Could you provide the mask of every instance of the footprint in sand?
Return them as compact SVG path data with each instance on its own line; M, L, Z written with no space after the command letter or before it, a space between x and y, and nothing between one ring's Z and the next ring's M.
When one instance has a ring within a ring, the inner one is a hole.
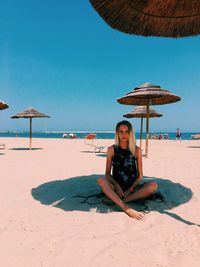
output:
M174 257L182 255L184 253L190 252L193 256L195 256L199 255L200 241L200 231L199 227L195 226L190 226L190 228L185 228L184 233L184 235L182 229L180 230L176 229L176 231L169 234L169 238L165 241L167 241L167 246L170 247L171 251L171 256Z

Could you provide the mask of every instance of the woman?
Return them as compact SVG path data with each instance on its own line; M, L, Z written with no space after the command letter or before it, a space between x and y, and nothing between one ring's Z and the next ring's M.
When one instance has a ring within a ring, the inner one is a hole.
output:
M133 129L131 125L128 121L120 121L116 126L115 145L108 148L107 155L106 169L105 178L99 178L98 183L105 195L121 208L127 215L138 220L142 219L144 215L140 212L128 207L127 203L130 202L147 197L157 190L157 184L153 181L145 183L142 185L138 184L142 181L143 172L142 174L142 156L141 149L135 145L135 139ZM112 176L111 173L111 166L112 168Z

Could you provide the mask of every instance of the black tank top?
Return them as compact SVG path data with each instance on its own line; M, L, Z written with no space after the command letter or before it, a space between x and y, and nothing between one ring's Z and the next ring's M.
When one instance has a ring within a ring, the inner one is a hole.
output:
M136 179L138 175L136 160L136 157L131 153L129 149L123 149L119 146L114 145L114 155L112 163L113 166L112 171L112 175L114 180L120 185L123 190L124 191L128 190L132 185Z

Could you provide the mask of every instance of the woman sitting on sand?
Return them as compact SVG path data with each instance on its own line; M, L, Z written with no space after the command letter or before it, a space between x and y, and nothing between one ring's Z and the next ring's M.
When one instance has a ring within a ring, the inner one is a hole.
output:
M105 177L98 178L98 183L105 195L110 199L124 211L127 215L131 217L139 220L143 218L143 214L133 209L128 207L126 203L136 201L134 200L143 199L155 192L157 188L157 184L153 181L140 184L142 180L143 175L142 170L142 156L141 149L135 145L135 139L132 126L128 121L120 121L116 126L115 145L109 147L107 153L106 172ZM112 176L111 173L111 166L112 168Z

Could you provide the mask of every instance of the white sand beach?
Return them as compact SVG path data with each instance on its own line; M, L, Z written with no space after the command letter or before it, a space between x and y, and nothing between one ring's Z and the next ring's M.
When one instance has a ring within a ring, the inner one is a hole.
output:
M105 172L106 153L91 153L92 148L84 144L84 140L48 139L33 139L33 150L28 151L29 138L1 138L0 143L6 143L6 149L0 151L1 176L0 199L1 205L0 228L1 232L0 245L1 256L0 266L5 267L52 267L56 266L63 267L67 266L74 267L92 266L107 267L131 267L197 267L200 263L200 164L200 141L192 141L149 140L149 159L143 158L143 164L144 180L152 179L157 182L159 186L158 190L165 196L165 203L158 200L145 202L150 211L141 222L129 217L115 206L106 206L101 203L101 199L96 197L90 198L89 203L81 203L84 199L78 196L86 196L101 192L96 183L97 178ZM95 144L106 146L113 144L113 140L99 140ZM144 203L130 204L137 209L142 209Z

